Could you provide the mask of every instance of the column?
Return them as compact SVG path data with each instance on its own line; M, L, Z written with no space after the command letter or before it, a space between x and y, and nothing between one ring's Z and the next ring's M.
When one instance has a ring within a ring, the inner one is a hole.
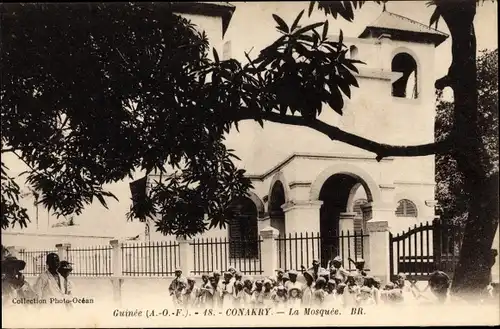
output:
M369 236L366 240L368 241L368 254L365 256L366 268L370 270L370 275L380 278L382 282L389 282L391 274L390 271L390 262L389 243L389 226L387 221L373 221L371 220L367 222L367 232Z
M71 246L72 245L68 243L64 243L62 244L56 244L57 253L59 257L60 260L68 260L68 248L69 250Z
M180 237L176 238L179 245L180 265L181 271L182 269L183 276L188 276L192 275L193 268L194 262L193 247L189 244L192 240Z
M339 252L332 255L329 255L329 259L333 259L338 253L342 258L344 262L343 266L350 269L349 262L349 258L355 260L358 258L362 258L358 251L357 244L354 237L354 220L356 216L356 212L344 212L339 214L339 233L338 244ZM361 237L358 241L361 242Z
M285 221L286 233L285 240L280 242L280 267L286 270L294 269L300 271L302 266L309 269L314 259L321 260L321 240L319 235L320 231L320 209L323 201L293 201L287 203L282 206L285 214Z
M291 233L320 232L320 209L323 202L321 201L291 201L284 204L282 208L285 214L285 219L286 231Z
M268 213L266 212L263 217L259 217L257 218L258 224L258 230L259 232L265 228L271 226L271 219Z
M112 250L111 258L112 262L112 273L111 280L113 288L113 298L116 303L121 304L122 298L123 271L123 268L121 250L122 243L118 240L111 240L110 243Z
M344 212L339 214L339 231L345 233L346 235L348 230L350 234L353 234L354 230L354 220L357 214L354 212Z
M262 239L261 246L261 252L260 256L262 259L262 271L264 276L274 276L275 271L278 267L278 242L276 239L279 235L279 231L269 225L260 231L260 235Z

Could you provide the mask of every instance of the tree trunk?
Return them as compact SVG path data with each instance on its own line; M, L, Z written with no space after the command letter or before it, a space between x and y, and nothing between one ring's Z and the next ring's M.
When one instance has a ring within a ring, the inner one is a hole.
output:
M451 290L453 294L468 299L479 296L489 282L492 264L491 257L491 249L496 229L498 225L498 174L488 178L488 173L484 164L485 152L482 146L478 122L478 101L475 33L473 24L476 8L475 0L449 1L443 0L438 3L438 7L451 32L453 60L448 74L454 94L454 145L452 154L457 161L458 170L464 174L465 182L464 189L468 196L468 216L459 261L455 270Z

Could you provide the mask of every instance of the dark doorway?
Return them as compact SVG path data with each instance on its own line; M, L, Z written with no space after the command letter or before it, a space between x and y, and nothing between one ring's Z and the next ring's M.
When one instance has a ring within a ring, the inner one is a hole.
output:
M326 267L327 262L339 254L339 221L340 213L346 212L347 204L351 191L359 182L357 178L344 174L335 174L328 179L321 188L319 199L324 202L320 210L320 222L321 246L321 264Z
M235 201L230 208L229 232L230 248L230 258L253 258L258 256L258 235L257 212L257 208L255 204L250 198L242 197Z
M280 181L276 181L272 187L271 192L268 209L269 209L270 224L273 228L277 229L280 233L280 235L285 235L285 215L283 210L281 207L285 202L285 193L283 185Z

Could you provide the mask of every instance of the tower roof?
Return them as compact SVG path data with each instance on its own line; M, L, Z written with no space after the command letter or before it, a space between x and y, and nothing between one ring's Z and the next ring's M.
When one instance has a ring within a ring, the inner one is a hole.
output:
M383 34L390 34L393 40L410 41L424 43L431 43L437 46L448 38L447 34L416 21L400 15L389 12L384 10L381 14L372 24L368 25L365 29L359 36L359 38L377 38Z

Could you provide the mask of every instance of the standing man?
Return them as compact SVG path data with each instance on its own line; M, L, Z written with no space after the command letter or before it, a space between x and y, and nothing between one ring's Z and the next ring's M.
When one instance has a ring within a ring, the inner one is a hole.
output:
M320 266L320 264L319 260L315 259L312 263L312 267L307 270L313 275L314 282L316 279L317 281L318 275L318 273L325 271L326 271L326 269Z
M234 277L237 271L235 267L231 266L232 267L229 267L227 271L231 273L232 276Z
M69 279L69 275L72 271L72 267L70 262L65 261L61 261L58 270L59 274L64 278L63 289L64 294L67 296L71 296L72 294L73 289L73 285L71 281ZM64 305L66 305L67 309L72 309L73 305L74 304L68 303Z
M236 280L235 279L231 273L232 272L225 272L224 275L224 280L221 284L221 292L222 306L225 310L226 309L233 306L234 292L234 284Z
M337 285L341 283L345 283L349 274L349 272L343 268L342 263L342 259L340 256L336 256L333 260L332 262L332 266L330 269L330 277L334 279L336 281Z
M285 287L289 293L291 289L300 289L298 290L302 291L302 285L301 283L297 281L298 272L294 270L290 270L288 273L289 279L290 280L285 283Z
M276 270L277 273L276 278L276 287L284 284L283 280L284 272L282 268Z
M69 275L72 271L72 266L70 265L72 264L67 261L61 261L58 270L59 274L64 278L63 290L65 295L72 295L73 288L73 284L69 279Z
M364 279L367 275L365 269L364 270L365 263L364 259L360 258L354 262L355 264L356 271L355 274L355 280L358 286L360 286L360 287L364 285Z
M65 297L64 290L64 283L65 279L59 274L58 270L60 263L59 256L55 253L49 253L46 257L47 270L41 273L36 281L34 286L34 290L38 297L42 299L57 298L61 299Z
M436 304L442 304L448 302L449 296L449 289L451 281L449 277L445 272L436 270L432 273L428 281L428 284L432 293L433 293L436 298Z
M302 306L310 306L313 300L314 284L313 271L307 271L303 273L304 278L306 282L302 289Z
M179 289L179 288L183 283L182 275L182 271L180 268L176 268L174 273L175 275L175 277L171 283L168 289L169 289L169 292L170 296L174 296L175 298L175 294Z
M6 256L2 261L1 267L2 273L2 307L11 306L12 304L12 300L16 298L30 298L34 297L34 292L26 281L21 271L24 270L26 263L22 260L20 260L13 256Z
M221 271L215 270L212 275L213 275L215 281L218 286L220 282L221 273L219 272Z

